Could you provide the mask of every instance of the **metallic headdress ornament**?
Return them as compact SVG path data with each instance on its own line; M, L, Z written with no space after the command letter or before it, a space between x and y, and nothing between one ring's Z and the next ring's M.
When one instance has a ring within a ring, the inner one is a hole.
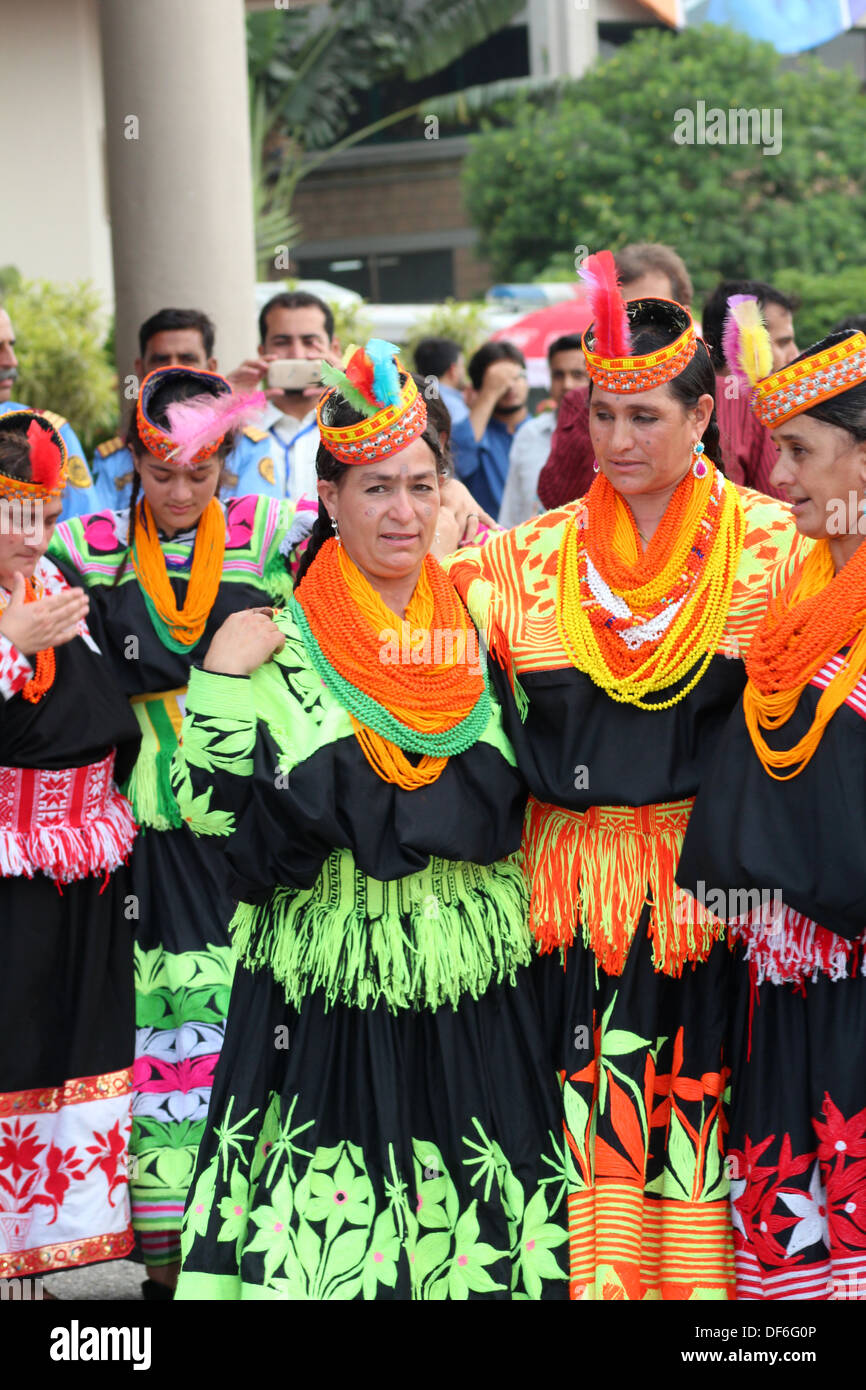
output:
M28 442L32 477L28 481L11 477L0 470L0 499L45 500L60 496L67 482L67 452L61 435L43 415L29 410L14 410L0 415L0 434L15 434Z
M621 296L614 259L611 252L603 251L587 258L578 271L588 286L588 298L594 320L583 336L583 351L588 374L595 384L613 393L628 394L649 390L672 379L682 371L694 355L697 347L697 334L689 311L671 299L649 298L625 302ZM645 354L632 353L632 329L650 326L666 327L676 332L677 336L671 343Z
M858 331L835 344L816 352L766 377L756 384L752 406L755 415L769 429L773 429L795 416L808 411L814 406L866 381L866 335Z
M424 432L427 418L426 405L412 377L402 366L398 358L396 345L377 339L370 339L365 348L349 348L344 371L323 364L322 378L331 388L316 407L321 439L331 454L344 464L361 465L380 461L399 451ZM340 396L365 417L353 425L336 426L332 423Z
M142 381L137 404L137 426L142 443L157 458L180 467L193 467L210 459L218 450L230 430L249 424L268 404L263 392L241 395L233 393L230 383L220 374L202 369L167 367L154 370ZM167 426L157 424L150 414L154 393L165 381L173 379L201 384L200 395L170 403L166 408Z

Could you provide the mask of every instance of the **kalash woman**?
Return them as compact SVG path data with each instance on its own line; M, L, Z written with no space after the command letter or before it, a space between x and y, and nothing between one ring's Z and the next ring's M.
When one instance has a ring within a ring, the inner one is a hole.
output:
M523 876L505 857L519 846L525 796L486 676L475 628L429 546L452 549L458 534L439 507L439 443L412 377L370 345L353 356L320 406L319 516L292 603L271 623L261 612L229 618L191 679L176 769L179 803L196 831L222 834L239 900L232 941L239 956L226 1036L186 1217L179 1297L217 1299L549 1299L567 1296L563 1183L555 1148L559 1100L529 979L531 951Z
M231 612L287 598L291 587L280 550L293 516L292 504L250 495L221 503L216 493L231 426L243 421L257 398L233 398L225 378L206 371L169 368L152 372L142 383L136 414L135 473L131 510L80 517L58 526L51 553L84 580L91 597L91 627L122 688L131 697L142 735L141 751L126 789L141 828L132 860L137 1032L131 1176L133 1219L148 1267L145 1297L169 1296L179 1268L179 1231L184 1201L205 1119L216 1058L221 1046L233 968L226 927L233 910L222 859L210 841L199 840L187 829L171 791L170 770L190 667L207 649L212 635Z
M817 543L757 628L745 663L749 683L721 738L694 808L677 881L729 920L736 951L729 1152L738 1297L752 1299L862 1299L866 1293L866 882L863 847L866 836L866 548L862 518L866 479L866 337L860 333L831 335L757 385L752 407L781 450L771 481L790 495L798 531Z
M452 561L449 571L504 669L497 677L506 727L531 790L523 844L534 934L545 959L545 1016L555 1030L555 1064L563 1078L569 1190L572 1295L579 1299L726 1297L733 1292L731 1239L721 1147L727 1067L723 1053L727 952L708 913L677 914L673 877L692 800L727 716L744 686L741 654L767 595L791 573L797 535L784 505L728 483L719 471L711 360L686 310L669 300L648 299L622 304L611 253L603 252L584 263L596 320L585 342L597 476L585 499L531 521Z
M0 960L0 1279L31 1276L126 1255L133 1245L127 1177L134 1040L131 924L124 911L130 889L125 868L137 827L114 779L127 776L138 748L138 726L88 631L86 594L70 585L44 553L61 510L67 463L63 439L44 417L21 409L0 419Z

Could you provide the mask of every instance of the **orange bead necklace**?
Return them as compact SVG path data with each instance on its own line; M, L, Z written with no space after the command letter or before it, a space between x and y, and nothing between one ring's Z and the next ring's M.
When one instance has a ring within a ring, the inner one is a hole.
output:
M790 780L799 774L814 755L827 724L866 673L866 543L861 543L849 561L836 573L828 540L818 540L795 576L768 609L754 635L746 660L747 684L744 694L744 715L753 746L767 774L777 780ZM760 731L778 729L791 718L805 688L826 663L846 647L850 648L841 666L819 698L812 724L806 734L790 749L772 750Z
M211 499L198 521L187 590L183 606L179 609L168 575L165 557L158 536L156 522L146 497L140 500L131 558L154 628L165 646L178 653L188 652L200 640L214 604L222 577L226 536L225 515L216 497Z
M726 620L733 583L745 535L745 517L735 490L712 465L700 480L689 470L677 487L645 552L641 550L636 523L628 504L601 473L564 531L559 555L557 623L562 645L574 667L584 672L613 699L650 710L670 707L682 699L700 678L714 654ZM665 699L649 699L675 687L677 693Z
M410 791L438 779L449 757L467 750L482 734L490 717L490 702L475 629L452 582L435 559L427 555L403 621L392 612L336 540L329 539L321 548L290 603L314 668L350 714L355 734L368 762L382 779ZM420 754L420 762L412 765L404 753Z

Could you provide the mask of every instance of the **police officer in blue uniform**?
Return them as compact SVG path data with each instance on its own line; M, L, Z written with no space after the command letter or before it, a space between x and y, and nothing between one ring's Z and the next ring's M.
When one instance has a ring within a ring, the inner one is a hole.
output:
M92 499L92 478L84 457L84 451L74 431L64 417L52 411L39 411L62 436L68 454L68 482L63 494L63 520L92 509L89 504ZM13 410L33 408L12 399L18 374L18 361L14 351L15 338L11 320L5 310L0 309L0 414Z
M215 328L210 319L200 311L168 308L159 311L142 324L139 333L140 354L133 367L138 382L158 367L181 366L217 371L217 361L213 354ZM278 497L283 496L280 480L275 474L271 436L264 430L248 427L241 432L226 460L219 492L222 497L255 493ZM93 460L94 486L91 510L120 510L129 505L134 467L132 453L122 437L118 436L97 447Z

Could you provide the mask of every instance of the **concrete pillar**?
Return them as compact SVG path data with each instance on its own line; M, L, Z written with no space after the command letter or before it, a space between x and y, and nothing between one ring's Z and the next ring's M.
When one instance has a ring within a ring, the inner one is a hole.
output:
M255 275L245 33L243 0L101 0L99 11L105 96L106 150L117 319L116 332L118 372L127 374L137 353L137 330L139 323L161 307L196 307L210 314L217 327L216 351L221 368L229 370L256 346L254 290Z
M552 77L567 76L578 78L593 66L598 56L598 42L597 31L599 12L598 0L528 0L530 72L533 77Z
M68 284L84 279L92 281L101 294L106 313L110 313L112 296L111 253L102 153L103 101L96 0L0 0L0 126L4 132L3 187L0 197L0 265L15 265L26 279L46 279Z

